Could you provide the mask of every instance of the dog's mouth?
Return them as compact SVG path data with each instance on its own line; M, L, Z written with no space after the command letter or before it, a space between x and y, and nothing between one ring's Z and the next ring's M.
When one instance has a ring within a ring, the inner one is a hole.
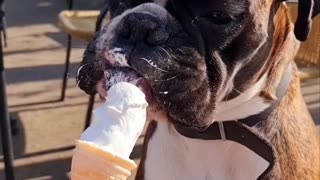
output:
M107 97L107 91L114 85L121 82L125 82L130 83L135 85L143 91L146 96L147 101L151 101L152 97L152 92L148 82L145 78L140 75L134 70L132 68L126 67L114 67L112 68L108 68L108 69L104 71L104 75L102 79L97 83L96 87L96 91L99 95L102 100L105 100Z

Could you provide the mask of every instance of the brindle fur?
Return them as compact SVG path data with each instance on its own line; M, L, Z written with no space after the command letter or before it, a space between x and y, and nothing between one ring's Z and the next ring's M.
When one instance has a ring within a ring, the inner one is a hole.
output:
M320 160L319 137L300 90L300 82L297 68L293 61L294 56L298 49L300 43L294 38L293 31L293 26L288 15L287 8L282 4L277 13L275 20L275 28L272 47L272 53L267 59L268 62L262 71L269 72L268 82L261 95L268 100L275 99L275 91L279 84L282 75L290 63L294 64L291 82L286 95L282 100L280 104L272 114L268 120L258 126L259 131L263 133L268 141L270 141L274 148L278 159L274 168L264 179L295 180L318 180L320 176ZM144 149L139 169L137 175L136 180L144 180L144 166L146 159L146 153L148 149L148 143L156 129L156 122L150 123L145 139Z

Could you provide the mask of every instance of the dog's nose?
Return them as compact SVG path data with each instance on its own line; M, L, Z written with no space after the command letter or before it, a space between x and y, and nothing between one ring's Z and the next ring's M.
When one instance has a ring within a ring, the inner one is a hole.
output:
M132 41L136 43L137 42L142 42L148 45L154 46L163 44L163 43L167 41L169 37L169 33L168 32L164 26L157 17L156 17L151 14L134 12L129 14L125 17L123 19L120 24L120 36L124 38Z

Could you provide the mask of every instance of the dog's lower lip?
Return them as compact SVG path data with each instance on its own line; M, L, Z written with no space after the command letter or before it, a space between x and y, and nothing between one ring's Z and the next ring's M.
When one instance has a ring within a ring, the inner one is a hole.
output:
M107 90L103 87L105 86L103 81L105 81L104 79L102 80L97 83L96 90L99 95L99 96L101 100L105 100L105 98L107 95Z

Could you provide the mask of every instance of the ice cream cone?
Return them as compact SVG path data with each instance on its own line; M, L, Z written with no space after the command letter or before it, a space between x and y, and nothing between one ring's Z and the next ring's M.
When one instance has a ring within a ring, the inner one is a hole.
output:
M94 120L91 124L81 135L80 140L76 140L76 146L72 160L71 175L71 180L125 180L131 175L131 171L137 167L134 161L130 160L129 157L138 138L141 134L146 121L146 112L147 104L144 93L136 86L129 83L122 82L116 84L109 89L108 93L108 97L103 105L94 111Z
M125 159L119 156L105 150L96 145L79 140L76 143L76 147L74 151L72 162L71 173L71 180L125 180L131 175L131 171L137 167L133 160Z

